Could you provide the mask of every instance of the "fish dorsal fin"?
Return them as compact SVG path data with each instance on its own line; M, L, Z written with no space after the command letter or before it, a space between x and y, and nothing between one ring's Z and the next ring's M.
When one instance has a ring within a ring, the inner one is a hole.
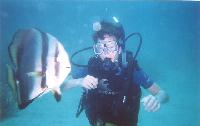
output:
M23 42L23 37L21 36L26 36L27 32L27 31L23 29L19 29L14 35L11 42L8 47L8 52L11 62L13 68L15 72L16 72L18 68L16 67L18 66L20 61L19 60L21 59L19 59L21 55L19 57L18 54L24 49L18 49L22 46L19 46L25 42L24 40Z

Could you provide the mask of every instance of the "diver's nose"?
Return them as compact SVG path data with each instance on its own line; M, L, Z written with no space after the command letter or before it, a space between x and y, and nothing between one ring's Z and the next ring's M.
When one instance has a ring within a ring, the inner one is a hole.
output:
M107 47L104 47L103 50L104 53L108 53L109 51Z

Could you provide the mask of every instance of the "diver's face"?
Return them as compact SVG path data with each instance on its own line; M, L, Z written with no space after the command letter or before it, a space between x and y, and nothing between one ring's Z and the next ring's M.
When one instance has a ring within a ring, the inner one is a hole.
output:
M98 42L94 45L94 49L95 53L99 55L102 60L104 60L106 58L110 58L112 62L115 62L118 58L118 56L121 51L119 50L122 50L118 47L116 39L114 36L111 36L106 34L105 36L104 34L104 38L103 40L99 39L98 38Z

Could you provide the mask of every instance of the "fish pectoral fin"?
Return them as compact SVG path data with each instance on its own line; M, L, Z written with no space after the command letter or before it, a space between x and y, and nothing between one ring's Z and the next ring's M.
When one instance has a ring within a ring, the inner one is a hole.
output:
M32 71L34 72L29 72L25 74L29 77L42 77L46 75L41 71Z
M58 103L61 99L61 93L60 88L55 89L53 91L54 97Z

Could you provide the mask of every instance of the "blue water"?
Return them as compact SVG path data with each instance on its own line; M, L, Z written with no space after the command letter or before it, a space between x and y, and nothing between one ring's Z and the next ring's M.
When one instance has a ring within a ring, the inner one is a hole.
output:
M125 2L116 2L112 1L108 2L92 1L79 2L81 1L72 2L48 0L41 1L37 0L29 0L28 2L24 0L1 0L0 3L0 63L1 67L0 78L0 107L6 116L5 120L0 121L0 126L19 126L23 125L36 126L81 126L79 125L90 126L83 112L79 118L74 118L82 90L78 88L63 92L62 102L58 103L55 101L51 93L45 95L33 102L27 109L20 111L16 110L16 105L13 100L10 88L7 85L5 64L9 62L7 50L7 46L11 42L13 34L20 28L36 27L57 37L62 43L70 56L76 51L92 44L92 23L102 19L109 19L113 16L117 17L123 25L127 34L134 32L141 32L143 39L143 45L138 57L138 61L141 66L170 96L170 102L162 106L158 112L153 113L149 113L144 110L142 105L139 117L139 126L200 126L200 85L200 37L200 2L133 2L129 1ZM137 42L137 38L133 38L127 44L128 48L134 50ZM89 55L80 54L79 61L86 62ZM144 90L144 96L148 93Z

